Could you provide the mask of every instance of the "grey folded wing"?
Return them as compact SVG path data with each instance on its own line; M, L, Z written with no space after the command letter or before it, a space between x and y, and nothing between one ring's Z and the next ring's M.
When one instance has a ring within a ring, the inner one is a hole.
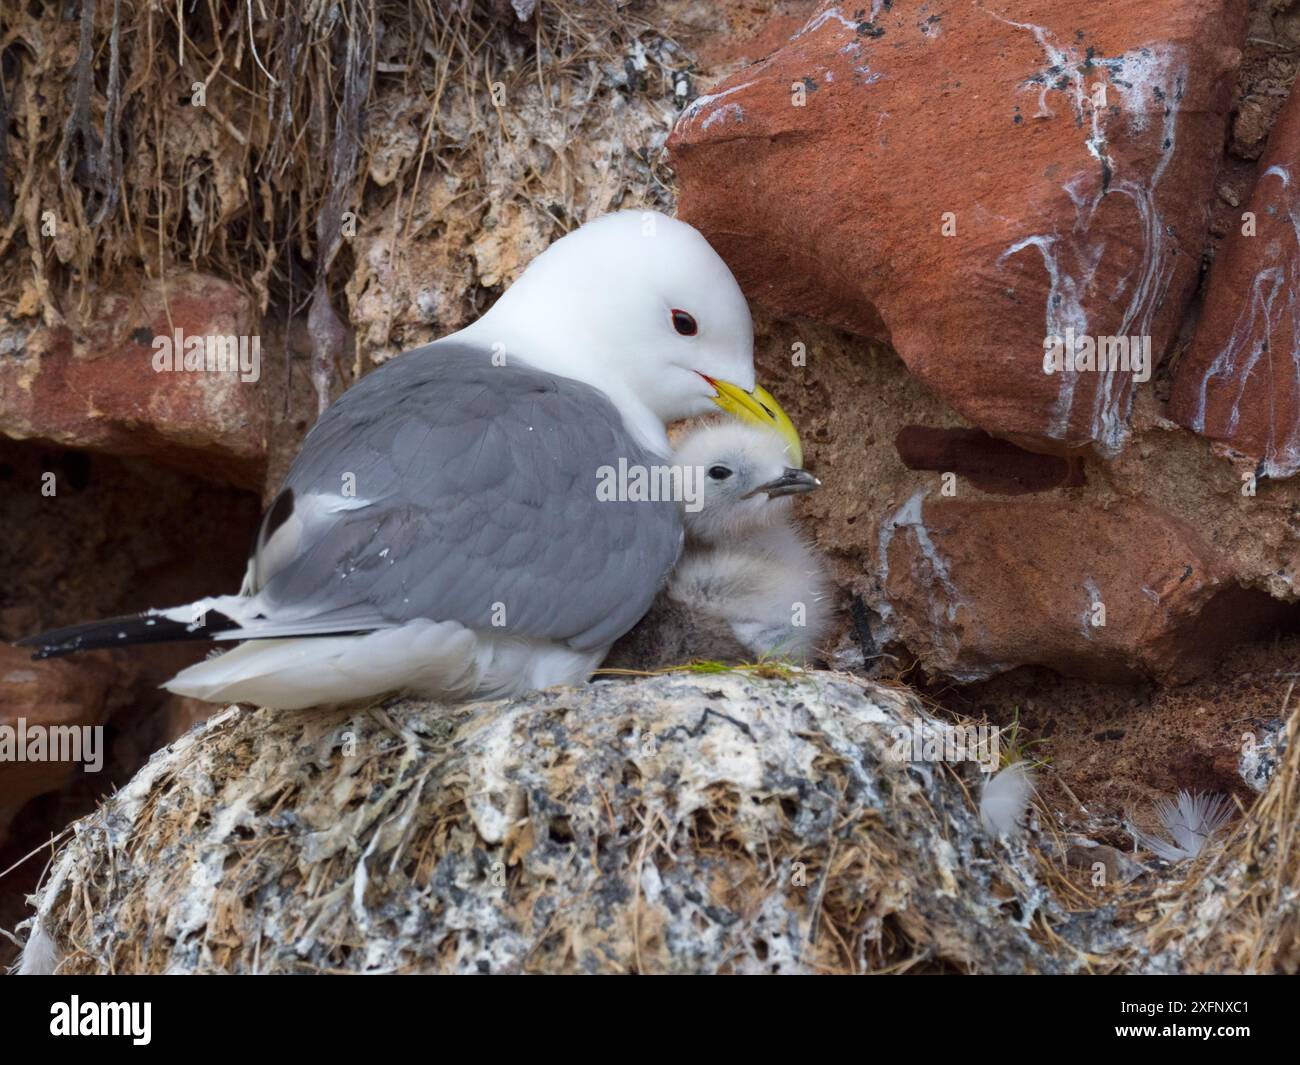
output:
M663 462L628 433L617 410L604 394L582 382L541 372L515 361L495 366L488 352L444 342L405 354L375 370L342 396L313 428L264 522L250 565L251 589L269 632L314 633L367 631L420 618L457 621L471 628L563 642L579 651L611 644L646 612L681 551L682 524L676 503L599 499L600 468Z

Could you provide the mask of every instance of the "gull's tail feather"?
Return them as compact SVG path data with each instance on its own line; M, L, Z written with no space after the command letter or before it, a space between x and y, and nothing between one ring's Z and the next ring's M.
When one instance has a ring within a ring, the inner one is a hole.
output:
M17 640L19 646L34 648L33 659L40 660L86 651L133 645L216 639L240 629L240 623L217 610L195 611L190 621L180 620L190 608L183 607L168 611L155 611L83 623L54 630Z

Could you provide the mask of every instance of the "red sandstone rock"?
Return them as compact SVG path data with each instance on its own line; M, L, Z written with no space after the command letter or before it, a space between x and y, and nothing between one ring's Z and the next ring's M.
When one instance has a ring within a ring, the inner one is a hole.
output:
M891 341L912 372L976 425L1035 450L1061 452L1087 445L1110 455L1127 437L1133 375L1128 371L1043 373L1044 342L1048 335L1149 337L1157 359L1168 344L1196 277L1244 18L1242 0L1164 0L1150 5L1033 0L1013 5L933 4L926 8L877 0L866 9L824 7L781 50L729 78L685 111L669 143L681 190L679 215L702 230L732 267L750 297L780 317L810 318Z
M4 839L13 817L32 797L62 788L82 767L70 761L34 761L19 757L5 746L6 742L15 743L21 718L23 734L31 739L33 726L41 728L102 725L108 714L108 699L113 673L113 666L92 659L32 661L30 651L0 643L0 729L14 730L6 737L0 735L0 842ZM98 749L107 764L108 752L102 745Z
M150 459L244 487L259 488L266 463L268 416L260 374L260 337L257 380L253 380L252 338L258 334L252 301L229 283L199 275L170 276L165 290L153 283L132 296L110 293L99 296L82 335L67 327L12 330L0 336L0 433L11 437L48 440L69 447ZM174 340L178 328L184 337L247 337L246 373L227 370L155 370L158 337Z
M1285 607L1261 593L1240 589L1194 531L1156 508L1132 501L1101 510L1089 504L927 499L922 489L880 525L877 556L887 638L903 642L928 672L948 674L959 680L977 680L1022 665L1042 665L1068 675L1104 680L1183 680L1212 665L1216 656L1232 644L1258 636L1278 620Z
M1211 273L1203 312L1191 347L1179 364L1170 401L1171 414L1183 425L1261 461L1264 473L1272 477L1289 477L1300 468L1300 91L1292 91L1273 131L1247 211L1254 217L1253 235L1246 235L1244 219L1229 237Z

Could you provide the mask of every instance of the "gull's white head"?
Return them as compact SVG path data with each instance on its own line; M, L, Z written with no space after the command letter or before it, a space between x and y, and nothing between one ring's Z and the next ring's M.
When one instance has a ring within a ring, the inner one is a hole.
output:
M695 467L703 472L701 504L695 512L688 508L684 516L688 536L707 544L726 544L788 517L793 496L820 487L820 482L811 474L790 464L786 442L773 430L736 422L721 422L696 429L679 442L674 461L681 466Z
M799 462L797 434L777 403L754 382L752 321L745 298L728 267L696 229L662 214L649 211L621 211L592 221L560 239L536 258L486 315L460 335L548 371L585 381L609 394L631 426L664 446L663 425L719 407L743 419L769 425L786 436Z

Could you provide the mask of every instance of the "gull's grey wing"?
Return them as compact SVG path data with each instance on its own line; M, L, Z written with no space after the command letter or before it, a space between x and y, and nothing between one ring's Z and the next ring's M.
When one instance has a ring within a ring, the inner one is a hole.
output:
M598 467L664 463L627 433L617 409L598 389L518 364L494 366L488 352L444 342L405 354L371 372L327 410L309 435L264 523L250 565L250 587L269 634L357 632L422 618L456 621L476 629L565 642L580 651L614 642L646 612L677 558L682 542L681 517L675 502L607 501L597 499Z

